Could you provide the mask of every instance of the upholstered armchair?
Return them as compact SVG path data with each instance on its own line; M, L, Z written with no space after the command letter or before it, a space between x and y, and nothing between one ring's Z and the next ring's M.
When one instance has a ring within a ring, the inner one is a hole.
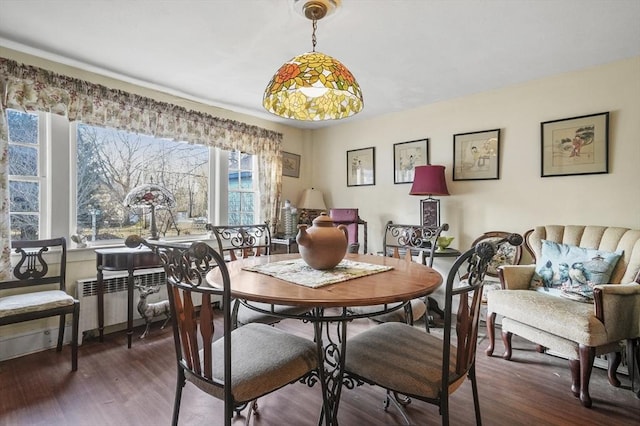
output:
M568 226L552 225L538 227L525 234L526 247L537 264L505 266L500 269L501 289L489 292L487 327L489 343L486 353L492 355L494 348L494 328L497 314L502 318L502 336L505 347L504 359L512 359L511 337L515 334L537 344L540 350L548 350L568 358L572 375L572 392L586 408L593 405L589 393L589 382L595 356L612 353L609 368L609 380L612 385L619 386L616 370L620 362L621 341L638 339L640 335L640 285L635 281L640 271L640 230L615 227L593 226ZM586 256L585 261L562 261L562 257L553 257L553 250L569 259L578 250L583 250ZM554 281L559 280L563 283L556 287ZM558 269L553 272L553 265L558 265Z

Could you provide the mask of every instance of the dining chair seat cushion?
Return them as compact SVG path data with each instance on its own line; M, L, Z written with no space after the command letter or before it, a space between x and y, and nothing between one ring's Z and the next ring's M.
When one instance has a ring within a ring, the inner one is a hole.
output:
M237 319L238 325L244 325L253 323L272 324L281 320L283 317L276 315L270 315L252 309L240 304L237 315ZM299 315L310 310L306 307L283 305L272 305L267 303L251 302L251 305L259 308L265 311L272 311L277 313L281 313L293 315Z
M442 389L442 367L443 341L421 329L403 323L387 322L373 327L348 339L347 344L345 367L346 371L368 379L385 388L393 390L406 395L415 395L427 398L437 398ZM450 371L455 372L455 358L451 356ZM453 346L451 351L455 353Z
M376 322L405 322L405 311L403 307L387 313L369 317ZM414 321L422 318L425 314L427 309L423 299L414 299L410 301L413 319ZM368 315L384 309L384 305L372 305L368 306L349 307L349 311L355 314L360 315L364 314ZM395 303L393 304L389 304L388 307L398 306L401 303Z
M315 343L310 340L294 335L264 324L251 323L232 331L232 392L235 402L246 402L255 399L296 380L317 367L317 356ZM224 376L223 349L223 339L221 338L212 343L213 360L213 379L222 384ZM223 388L206 383L186 370L186 378L202 390L224 400ZM201 349L200 354L202 360L204 355Z
M60 307L73 305L75 301L73 297L69 295L65 292L60 290L48 290L7 296L0 298L0 318L10 316L26 313L44 311Z

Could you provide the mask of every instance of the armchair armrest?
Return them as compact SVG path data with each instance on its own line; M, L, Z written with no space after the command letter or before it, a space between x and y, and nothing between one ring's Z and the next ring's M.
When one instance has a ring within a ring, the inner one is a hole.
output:
M498 276L500 279L502 289L511 290L525 290L529 288L531 279L535 271L535 265L504 265L498 268Z
M598 285L594 287L594 299L595 315L605 326L610 341L629 339L640 338L640 290L640 284L634 282L626 284L612 284Z

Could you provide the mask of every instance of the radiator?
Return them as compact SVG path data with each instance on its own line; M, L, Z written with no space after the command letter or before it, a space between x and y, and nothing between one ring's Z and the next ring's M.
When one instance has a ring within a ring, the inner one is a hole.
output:
M126 329L127 315L127 283L128 273L124 271L111 273L105 272L103 279L104 287L104 326L106 327L123 324ZM80 303L79 334L79 344L81 344L84 336L90 334L98 334L97 291L97 277L77 280L76 296ZM146 300L151 303L167 299L165 274L162 268L134 270L134 283L146 286L159 286L160 291L149 295ZM133 307L134 326L144 323L136 308L140 291L134 288ZM158 317L157 320L164 320L164 317Z

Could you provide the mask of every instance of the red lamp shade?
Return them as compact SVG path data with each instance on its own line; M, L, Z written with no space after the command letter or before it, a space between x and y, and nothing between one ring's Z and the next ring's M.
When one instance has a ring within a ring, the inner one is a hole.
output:
M412 187L410 191L410 195L449 195L444 174L445 167L440 165L424 165L422 166L416 166L414 170L414 179Z

